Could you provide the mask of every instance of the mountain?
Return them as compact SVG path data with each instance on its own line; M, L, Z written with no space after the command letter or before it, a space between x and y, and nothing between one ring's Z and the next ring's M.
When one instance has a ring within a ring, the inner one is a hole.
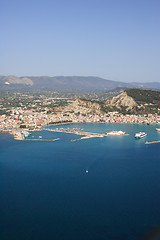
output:
M128 83L109 80L103 79L104 78L95 77L87 76L89 77L75 76L66 76L50 77L46 76L34 77L20 77L9 75L11 76L0 76L0 88L3 89L30 89L57 90L108 90L106 91L111 90L117 88L124 88L122 89L131 88L156 89L160 89L160 82L139 83L133 82L135 83Z

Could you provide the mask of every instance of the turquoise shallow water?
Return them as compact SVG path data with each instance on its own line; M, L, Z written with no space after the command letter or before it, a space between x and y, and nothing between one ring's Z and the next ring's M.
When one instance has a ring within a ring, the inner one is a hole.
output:
M124 130L130 136L95 138L86 140L71 142L71 140L80 137L73 134L57 133L45 131L39 132L32 132L30 138L41 136L46 139L61 138L61 141L51 142L15 141L12 136L5 134L0 134L0 240L25 240L36 239L41 240L45 239L50 240L113 240L117 239L130 240L134 240L141 239L144 234L160 223L160 144L146 145L143 143L147 141L160 140L160 133L156 132L156 125L117 124L73 124L71 125L64 125L61 127L79 127L87 131L102 133L113 130ZM144 131L148 134L146 138L138 140L134 140L134 133L140 131ZM52 126L53 129L58 126ZM88 169L88 173L84 172Z

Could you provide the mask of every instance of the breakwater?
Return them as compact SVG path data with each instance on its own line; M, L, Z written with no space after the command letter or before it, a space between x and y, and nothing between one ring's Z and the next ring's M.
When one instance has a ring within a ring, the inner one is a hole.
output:
M111 133L112 132L108 133L107 132L103 134L99 133L88 132L84 132L83 129L79 128L58 128L54 129L42 129L45 130L53 132L57 132L70 133L78 135L82 136L81 137L81 138L73 140L70 141L75 141L88 139L93 138L100 138L110 136L128 136L129 134L124 133L126 132L118 131L113 131L111 135Z
M57 139L22 139L25 141L57 141L61 139L59 138L55 138Z

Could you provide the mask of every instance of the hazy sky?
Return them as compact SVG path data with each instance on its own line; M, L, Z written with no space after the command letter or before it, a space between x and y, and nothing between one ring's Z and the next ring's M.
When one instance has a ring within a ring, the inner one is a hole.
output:
M0 0L0 75L35 76L45 75L52 76L73 76L77 75L82 76L97 76L112 80L123 81L160 81L160 0Z

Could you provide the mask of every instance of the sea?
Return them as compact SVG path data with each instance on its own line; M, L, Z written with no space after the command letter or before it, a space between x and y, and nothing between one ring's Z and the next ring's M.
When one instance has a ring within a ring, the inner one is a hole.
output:
M79 140L80 136L68 133L57 133L46 130L40 131L33 131L28 138L32 141L21 141L14 140L13 136L8 134L0 134L0 239L3 240L137 240L142 239L154 229L160 226L160 143L147 145L144 142L149 141L160 140L160 133L155 130L158 125L105 123L83 123L58 126L50 126L50 128L82 128L86 131L97 133L103 133L115 130L121 130L126 132L129 136L112 136ZM140 131L144 131L148 134L145 138L136 140L134 137L135 133ZM33 141L39 138L40 135L42 139L52 139L61 138L57 141Z

